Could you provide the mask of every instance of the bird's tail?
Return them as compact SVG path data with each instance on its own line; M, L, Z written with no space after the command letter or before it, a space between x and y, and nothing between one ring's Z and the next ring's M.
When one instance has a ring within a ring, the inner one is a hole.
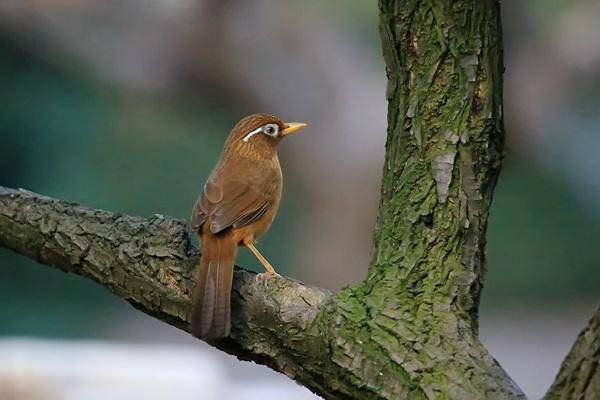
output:
M229 335L231 322L230 311L230 296L232 284L233 270L237 247L228 233L213 234L208 232L201 236L201 255L200 264L197 270L196 283L193 295L193 305L191 319L191 333L200 338L221 338Z

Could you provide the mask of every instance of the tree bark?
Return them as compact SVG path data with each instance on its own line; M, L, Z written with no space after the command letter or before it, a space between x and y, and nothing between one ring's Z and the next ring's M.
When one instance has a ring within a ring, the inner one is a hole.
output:
M191 304L192 273L198 262L198 253L191 245L186 223L159 215L146 219L92 209L42 196L26 191L0 187L0 245L47 265L93 279L140 310L172 325L189 332L189 316ZM320 378L309 373L309 360L322 361L325 351L319 323L316 319L324 304L330 301L331 294L325 290L310 288L289 279L270 279L267 284L255 281L255 274L238 268L235 273L232 297L232 333L229 339L211 342L214 346L238 357L268 365L325 396L330 396L325 387L320 387Z
M597 308L587 327L581 332L567 357L564 361L559 373L550 389L545 397L546 400L600 399L600 308Z
M477 339L477 311L485 267L485 233L489 208L505 147L502 117L502 48L498 1L494 0L380 0L380 28L388 78L388 132L379 211L375 232L371 264L365 281L334 294L284 278L257 283L254 274L238 268L234 276L232 337L210 343L231 354L266 365L285 374L327 399L513 399L525 396ZM157 215L146 219L87 208L23 191L0 187L0 245L46 264L95 280L145 313L187 331L193 273L199 255L190 242L185 222ZM573 392L570 377L578 374L576 387L582 393L597 386L598 356L597 337L597 321L576 345L550 394L560 397L565 390ZM588 348L596 348L589 359Z

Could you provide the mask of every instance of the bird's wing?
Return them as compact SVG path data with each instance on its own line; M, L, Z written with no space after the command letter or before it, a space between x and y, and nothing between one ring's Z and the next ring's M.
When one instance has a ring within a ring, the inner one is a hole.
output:
M251 224L260 218L268 209L270 203L263 193L240 181L229 179L222 180L211 177L206 183L202 194L197 202L192 215L192 225L199 228L202 223L207 219L210 224L211 232L217 233L231 226L237 228Z
M198 197L195 203L192 211L191 220L191 226L193 231L199 233L202 225L206 219L206 215L202 209L201 204L201 197Z

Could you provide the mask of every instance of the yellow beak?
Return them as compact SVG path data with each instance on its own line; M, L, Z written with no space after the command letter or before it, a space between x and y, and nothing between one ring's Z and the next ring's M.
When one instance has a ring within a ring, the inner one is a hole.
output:
M306 123L292 122L288 123L287 123L285 128L281 132L282 136L286 136L293 133L298 131L306 127L307 125Z

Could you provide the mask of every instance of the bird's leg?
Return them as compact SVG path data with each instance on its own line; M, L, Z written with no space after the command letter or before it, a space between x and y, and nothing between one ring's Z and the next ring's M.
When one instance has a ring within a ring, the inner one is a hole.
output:
M266 259L258 250L252 242L246 243L245 244L256 257L264 267L267 272L259 274L258 273L257 280L274 276L280 276Z

